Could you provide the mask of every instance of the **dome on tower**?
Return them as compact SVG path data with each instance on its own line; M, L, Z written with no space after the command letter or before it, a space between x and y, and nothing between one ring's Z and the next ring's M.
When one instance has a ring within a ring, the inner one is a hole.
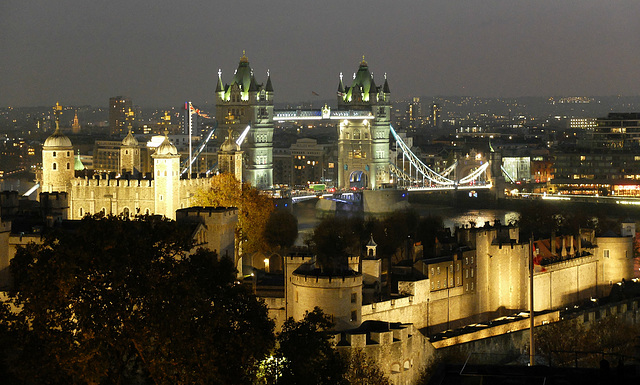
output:
M164 141L158 147L155 153L155 155L178 155L178 152L176 147L169 141L168 137L165 137Z
M134 147L138 146L140 144L139 143L132 133L130 129L126 137L123 139L122 144L123 146Z
M69 138L60 131L58 126L53 134L45 140L44 148L61 147L72 147L72 144Z
M223 152L235 152L240 151L240 147L233 139L233 131L230 129L227 137L225 141L221 146L220 149Z

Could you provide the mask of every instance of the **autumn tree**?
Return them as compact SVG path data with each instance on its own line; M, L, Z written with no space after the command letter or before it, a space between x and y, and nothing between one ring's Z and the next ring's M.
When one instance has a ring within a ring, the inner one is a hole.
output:
M238 229L243 252L252 252L269 249L264 236L267 222L275 206L271 198L262 194L247 183L241 184L231 173L222 173L212 177L210 187L197 192L195 198L195 205L218 207L237 207L239 211L239 220Z
M193 243L188 234L172 221L148 217L133 220L95 216L83 218L73 229L59 229L46 235L42 243L19 248L11 266L15 286L4 303L0 303L0 341L6 342L4 355L13 374L27 383L96 384L152 383L159 384L249 384L255 379L257 364L270 350L274 341L272 321L268 319L266 306L235 282L235 270L231 262L204 248L191 253ZM18 310L7 311L9 304Z

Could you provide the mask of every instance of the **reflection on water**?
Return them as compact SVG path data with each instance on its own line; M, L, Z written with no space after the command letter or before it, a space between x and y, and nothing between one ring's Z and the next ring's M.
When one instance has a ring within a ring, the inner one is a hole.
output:
M483 209L473 209L467 210L448 207L429 205L412 205L411 208L417 212L420 216L438 216L442 218L445 227L452 229L456 226L463 226L473 222L478 226L482 226L488 221L492 226L497 218L504 225L519 219L519 212L507 210ZM293 214L297 217L299 233L296 245L303 245L305 237L311 234L313 230L321 220L316 217L315 200L299 202L293 206Z

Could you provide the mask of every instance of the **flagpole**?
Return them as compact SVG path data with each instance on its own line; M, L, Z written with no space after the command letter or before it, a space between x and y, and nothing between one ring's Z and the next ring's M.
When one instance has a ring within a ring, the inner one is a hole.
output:
M530 339L530 366L535 366L535 358L534 335L534 288L533 290L534 266L533 259L534 255L533 251L534 245L534 238L532 233L530 238L529 259L529 270L530 280L529 284L530 304L530 315L529 313L530 323L529 337Z
M189 150L189 156L188 160L189 164L189 179L191 179L192 175L192 112L193 106L192 108L192 104L189 100L188 105L188 128Z

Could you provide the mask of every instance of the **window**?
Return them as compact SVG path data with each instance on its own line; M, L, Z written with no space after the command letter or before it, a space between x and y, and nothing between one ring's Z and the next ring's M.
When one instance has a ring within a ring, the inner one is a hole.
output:
M437 267L437 274L440 275L440 267Z
M350 320L352 322L357 321L357 311L353 310L355 311L351 311L351 315Z
M437 288L440 289L441 287L441 282L439 281L437 281Z
M79 211L79 216L82 217L83 217L83 208L80 208Z
M68 150L66 156L69 157L70 156L70 152Z
M55 163L52 164L52 169L55 170L57 170L57 164Z
M66 165L67 170L71 169L70 168L70 164L68 161Z
M469 269L465 269L465 278L469 278Z
M610 251L609 249L605 249L604 248L603 253L604 258L610 258Z
M432 276L436 275L434 273L434 269L432 266L430 273L431 271L431 276Z
M469 262L468 261L468 257L465 257L465 264L466 266Z
M471 282L471 286L470 289L473 290L474 290L474 284L475 283Z
M470 263L473 264L474 263L473 260L473 256L471 256L470 259Z
M434 290L435 288L435 282L431 282L431 289Z
M55 152L57 151L53 151L52 155L55 159L57 153Z
M351 303L356 303L357 299L357 293L352 293L351 296Z
M470 269L471 273L471 276L473 279L474 275L474 270L476 269L472 268Z

